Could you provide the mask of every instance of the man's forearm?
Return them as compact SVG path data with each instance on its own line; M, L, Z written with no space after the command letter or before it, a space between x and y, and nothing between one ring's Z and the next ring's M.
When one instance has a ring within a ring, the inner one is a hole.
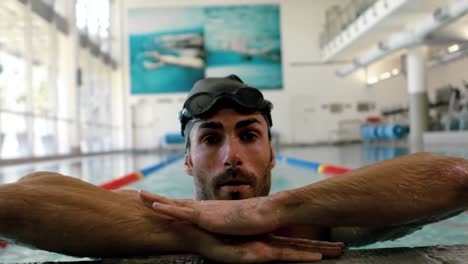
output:
M282 220L286 224L304 224L311 223L326 226L389 226L410 223L439 214L442 215L468 207L468 161L463 159L433 156L429 154L421 153L378 163L352 171L344 175L325 180L305 187L277 194L276 199L282 209L287 211Z
M150 214L155 215L150 209L145 207L136 199L132 199L127 196L104 190L92 185L73 178L46 173L42 173L13 184L0 186L0 208L2 212L0 216L0 234L20 243L51 251L72 255L101 257L110 256L125 256L137 254L166 253L170 248L165 248L155 243L153 238L158 237L169 240L173 238L164 233L164 230L158 230L158 225L154 226L150 220L145 218L145 210ZM161 229L171 225L170 221L161 220L160 225ZM180 251L185 252L181 246Z
M0 240L5 240L9 238L5 236L11 231L13 226L18 222L13 213L13 209L17 206L14 199L15 187L11 184L4 184L0 186Z
M341 227L331 228L330 235L330 241L338 241L343 242L350 247L358 247L368 245L373 243L397 239L413 233L421 229L426 225L452 217L461 213L462 209L448 214L442 214L408 224L397 225L382 227Z

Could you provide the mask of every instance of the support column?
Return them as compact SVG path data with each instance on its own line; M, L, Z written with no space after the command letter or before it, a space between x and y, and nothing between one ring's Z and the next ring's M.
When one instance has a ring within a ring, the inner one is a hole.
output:
M29 156L34 156L35 153L34 148L35 143L34 128L33 90L33 43L33 31L32 12L31 1L27 1L25 5L24 22L25 24L23 33L24 41L24 57L25 77L26 99L26 112L30 114L26 116L27 146L27 153L20 153Z
M70 100L69 111L72 118L73 122L70 127L70 144L71 152L75 154L81 153L81 126L80 103L80 97L78 79L78 69L79 43L80 42L78 29L76 25L76 0L71 0L68 7L69 29L70 58L69 65L69 76L72 78L69 78Z
M418 152L424 150L423 133L428 129L429 121L428 94L427 96L427 70L426 65L427 53L425 47L421 46L412 48L407 51L406 63L407 73L407 81L409 97L409 108L410 130L410 146L411 152Z
M123 75L122 66L120 66L116 69L111 68L109 71L109 76L112 98L111 102L112 122L113 125L112 150L120 149L124 149L124 129L123 118L124 114L123 94L125 91L122 82ZM127 41L120 35L122 19L121 15L122 3L124 1L110 1L110 21L109 53L112 59L122 63L121 56L122 58L121 46L120 42Z
M48 73L48 93L50 108L49 113L55 117L55 120L50 122L53 123L51 134L52 133L54 141L52 146L48 146L54 149L47 149L45 153L56 155L58 151L58 141L59 137L58 135L59 123L58 119L59 115L58 110L58 98L57 94L58 72L58 58L57 54L60 54L59 48L57 27L55 23L56 15L54 14L52 21L48 26L49 32L49 56L48 60L49 64Z
M129 50L127 38L127 9L128 11L127 2L129 1L118 1L121 3L120 6L121 17L122 19L120 23L121 28L120 33L120 38L116 38L122 40L121 43L123 43L123 50L121 47L120 51L122 55L118 61L121 66L118 70L122 73L123 77L122 81L124 90L123 93L123 120L122 118L124 133L124 149L131 149L135 148L134 130L132 126L133 120L130 87Z

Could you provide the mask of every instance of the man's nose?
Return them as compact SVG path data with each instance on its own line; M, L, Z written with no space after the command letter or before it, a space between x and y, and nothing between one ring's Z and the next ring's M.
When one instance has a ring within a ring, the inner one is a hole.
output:
M224 166L232 167L241 166L242 164L241 156L240 151L240 146L238 140L234 137L227 137L229 138L225 141L224 148L224 161L223 159Z

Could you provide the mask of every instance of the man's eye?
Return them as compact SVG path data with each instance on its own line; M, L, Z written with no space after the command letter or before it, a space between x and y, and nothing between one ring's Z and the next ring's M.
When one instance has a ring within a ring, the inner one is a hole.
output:
M249 142L253 141L258 138L258 135L256 133L252 132L246 132L241 134L241 140Z
M209 136L205 136L202 141L207 144L212 145L216 144L221 141L221 138L219 136L211 135L207 135Z

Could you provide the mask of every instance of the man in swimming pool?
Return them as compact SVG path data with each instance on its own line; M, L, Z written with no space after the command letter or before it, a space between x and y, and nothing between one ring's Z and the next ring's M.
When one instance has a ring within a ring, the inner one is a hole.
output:
M141 199L133 192L110 192L75 179L48 172L35 173L16 183L0 186L0 234L15 240L49 250L80 256L125 256L139 254L189 252L200 254L214 260L232 262L257 262L277 260L294 261L313 261L325 256L340 255L342 244L264 236L221 237L207 231L240 235L276 233L286 235L305 236L316 239L344 241L350 244L368 243L378 235L380 239L392 237L432 221L458 213L467 205L467 160L418 154L383 162L305 187L268 196L271 173L275 160L269 137L269 128L272 124L270 115L271 105L257 90L246 86L235 76L225 78L211 78L202 80L194 86L180 116L187 142L186 171L194 177L197 192L196 199L248 199L236 201L206 201L202 202L172 200L143 193ZM155 205L156 213L143 204L151 204L158 201ZM198 241L201 243L183 243L187 241Z
M249 235L276 232L283 235L334 241L342 241L351 246L360 246L379 241L399 238L420 229L425 225L461 213L468 205L468 162L460 158L439 157L424 153L406 156L358 169L344 175L294 190L283 192L267 197L270 189L271 171L275 164L275 156L270 142L271 112L272 105L259 91L246 85L235 75L224 78L208 78L197 82L189 94L180 114L181 129L186 141L185 171L195 179L195 200L234 200L261 197L242 201L215 201L201 202L172 200L142 192L143 201L149 204L155 202L154 209L158 212L178 219L190 221L209 231L233 235Z
M24 178L17 183L0 185L0 234L11 240L51 251L80 256L108 257L172 253L197 253L215 261L236 262L299 261L319 261L323 256L328 257L340 256L345 244L265 235L261 236L238 237L214 235L186 221L181 221L156 213L140 201L138 193L131 191L111 192L76 179L49 172L38 172ZM248 196L266 195L270 186L259 193L252 193ZM268 168L256 163L255 173Z

